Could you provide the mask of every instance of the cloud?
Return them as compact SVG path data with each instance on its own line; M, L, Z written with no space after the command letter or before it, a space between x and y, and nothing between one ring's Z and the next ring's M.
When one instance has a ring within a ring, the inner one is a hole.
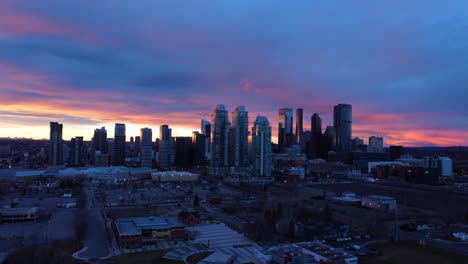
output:
M285 107L304 108L305 128L309 127L311 113L317 112L322 116L324 124L332 124L332 106L339 103L352 103L354 111L354 134L358 136L383 135L388 143L432 145L468 144L464 131L468 126L466 75L468 44L468 24L465 19L466 2L456 0L442 7L435 1L395 1L377 4L372 1L331 3L311 1L255 3L251 1L219 1L208 5L197 2L192 3L141 1L134 3L118 0L112 2L43 0L39 1L5 1L0 4L0 67L0 108L9 124L31 122L49 117L69 122L76 131L91 134L93 125L127 122L130 126L170 124L187 134L199 127L199 119L208 117L216 104L223 103L231 110L237 105L246 105L252 122L257 113L268 117L276 135L277 109ZM28 134L28 126L23 126L14 132Z

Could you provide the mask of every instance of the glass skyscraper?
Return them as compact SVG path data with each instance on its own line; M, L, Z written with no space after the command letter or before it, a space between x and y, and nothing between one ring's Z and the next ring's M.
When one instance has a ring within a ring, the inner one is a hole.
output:
M334 145L337 152L350 152L352 148L351 140L352 134L352 106L349 104L339 104L334 107Z

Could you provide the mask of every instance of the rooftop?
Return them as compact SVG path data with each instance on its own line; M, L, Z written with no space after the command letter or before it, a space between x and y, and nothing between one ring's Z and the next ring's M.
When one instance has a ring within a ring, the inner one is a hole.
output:
M131 235L141 235L141 231L139 228L132 219L122 219L120 220L116 220L115 223L118 231L120 235L126 236Z
M386 196L378 195L367 195L369 196L365 196L365 197L374 199L383 200L395 200L395 198Z
M123 230L132 230L129 228L133 228L129 223L133 223L133 226L141 232L141 229L163 230L167 229L178 228L183 228L185 225L181 223L174 217L159 217L152 216L148 217L143 217L125 218L121 218L116 220L116 224L121 223L127 223L122 226ZM136 232L134 228L133 232ZM120 228L119 231L120 233Z

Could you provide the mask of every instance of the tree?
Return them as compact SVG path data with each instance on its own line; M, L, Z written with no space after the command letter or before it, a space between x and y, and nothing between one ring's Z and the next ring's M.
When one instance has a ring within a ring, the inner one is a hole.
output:
M193 202L193 206L196 207L198 207L200 203L200 199L199 199L198 195L195 195Z

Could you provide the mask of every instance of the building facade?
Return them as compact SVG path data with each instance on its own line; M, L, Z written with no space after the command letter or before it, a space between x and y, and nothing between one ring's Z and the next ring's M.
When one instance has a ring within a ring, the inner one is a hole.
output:
M51 166L60 166L64 164L63 153L63 144L62 133L63 125L58 123L59 122L50 122L50 135L49 144L50 144L49 148L48 165Z
M159 144L159 167L163 169L168 169L171 167L172 161L172 131L169 127L168 125L162 125L161 127L160 125Z
M383 138L384 137L378 137L372 136L370 137L369 138L368 151L371 152L375 152L379 153L383 152L384 143Z
M236 167L245 167L249 165L248 152L248 128L249 124L248 117L248 112L246 111L244 106L238 106L231 114L232 120L231 141L232 141L231 145L232 147L230 153L230 165Z
M211 141L211 155L210 166L215 170L221 167L229 167L229 161L228 157L229 153L229 131L231 127L228 117L228 112L225 107L226 106L222 105L217 105L215 110L213 110L212 115Z
M114 154L113 161L112 165L117 166L124 166L125 164L126 150L126 131L125 124L121 124L117 123L116 125L115 123L114 142Z
M349 104L339 104L334 107L334 144L337 152L350 152L352 148L351 144L352 130L352 106Z
M253 129L252 133L253 171L253 176L260 177L270 177L271 175L272 158L271 143L271 127L267 118L262 116L257 116Z
M70 164L72 166L73 166L77 167L85 165L83 163L83 154L82 156L83 150L82 151L83 145L83 137L76 137L71 139Z
M140 163L141 167L153 168L152 167L153 152L152 147L152 129L148 128L143 128L140 130L141 148L140 159Z
M285 153L287 148L291 147L293 140L293 110L290 108L284 108L279 110L278 136L278 149L280 153Z
M303 110L302 108L298 108L297 110L296 108L296 123L295 138L295 142L296 144L300 144L302 147L303 142L302 138L303 132Z

